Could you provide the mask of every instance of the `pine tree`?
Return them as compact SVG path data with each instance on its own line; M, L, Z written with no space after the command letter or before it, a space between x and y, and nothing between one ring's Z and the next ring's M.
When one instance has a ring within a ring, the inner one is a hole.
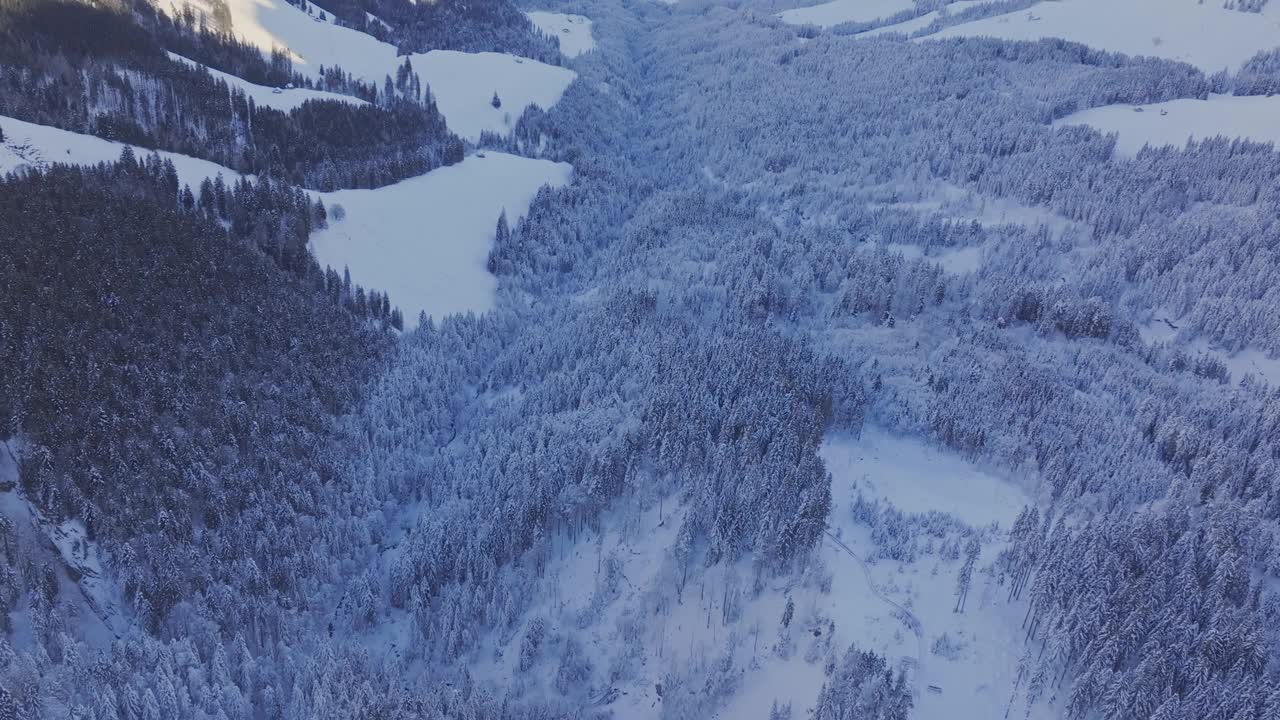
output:
M953 612L962 613L971 583L973 570L981 548L976 535L970 537L965 549L965 558L957 578L956 594L957 602Z

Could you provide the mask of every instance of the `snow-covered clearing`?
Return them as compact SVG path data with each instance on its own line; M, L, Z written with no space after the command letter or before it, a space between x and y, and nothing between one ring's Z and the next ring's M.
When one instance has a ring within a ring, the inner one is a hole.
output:
M568 57L575 57L595 48L595 43L592 34L592 22L589 18L579 15L542 11L533 11L525 13L535 27L547 35L558 38L562 54Z
M535 104L545 109L553 107L576 77L575 71L501 53L465 53L454 51L432 51L425 54L411 56L413 66L428 84L449 127L454 133L468 140L477 141L484 130L507 135L526 108ZM501 107L494 107L492 101L496 92Z
M1197 0L1047 0L1023 10L948 27L928 38L987 36L1011 40L1036 40L1055 37L1133 56L1151 56L1187 62L1210 74L1225 69L1233 71L1258 52L1280 46L1280 4L1270 2L1260 14L1225 9L1222 3Z
M79 165L94 165L118 160L126 144L105 140L97 137L30 123L0 115L0 127L4 132L5 140L0 146L0 173L6 173L26 167L43 168L55 163ZM196 189L204 179L214 177L221 173L229 183L240 177L239 173L212 162L160 150L158 156L173 161L180 182ZM132 146L138 158L158 152Z
M345 102L357 105L367 105L366 101L356 97L325 91L302 88L275 88L254 84L233 75L202 65L180 55L170 52L169 58L193 67L203 68L215 78L224 81L231 87L241 89L257 106L274 108L287 113L310 100L321 100Z
M783 11L777 16L786 23L798 25L810 24L825 28L848 22L868 22L887 17L912 9L914 5L913 0L833 0L826 3Z
M406 56L431 91L451 130L460 136L475 141L483 130L507 133L526 108L535 103L547 109L556 103L577 73L533 60L500 53L467 53L438 50ZM338 66L349 73L381 88L386 77L394 75L405 59L395 47L361 32L319 20L319 8L309 6L314 16L281 0L229 0L234 34L265 51L275 48L288 48L297 71L316 78L321 67ZM496 91L502 106L496 109L490 104Z
M945 273L960 275L975 272L981 267L982 259L982 248L977 246L953 248L933 248L926 252L922 247L898 243L887 243L883 247L891 252L899 253L909 260L922 258L940 265Z
M1138 327L1141 338L1148 343L1159 342L1181 347L1190 353L1200 355L1207 354L1216 357L1228 370L1234 383L1239 384L1245 375L1250 374L1274 387L1280 387L1280 359L1270 357L1266 352L1251 347L1232 353L1215 347L1203 337L1187 338L1182 330L1184 323L1181 319L1171 319L1168 313L1157 311L1150 322Z
M1181 99L1144 106L1114 105L1088 109L1058 120L1055 125L1086 124L1103 132L1118 134L1116 153L1130 158L1145 146L1173 145L1181 148L1191 139L1203 139L1221 135L1228 138L1241 138L1280 145L1280 97L1212 95L1207 99Z
M794 718L806 717L827 677L823 665L840 657L851 644L883 654L893 666L908 670L916 691L916 719L1001 718L1009 700L1023 643L1019 623L1024 607L1005 603L1006 590L984 571L1004 545L1002 532L992 532L992 523L1006 531L1029 498L1018 488L930 444L868 427L860 438L831 437L821 452L833 476L830 529L806 570L783 578L765 577L758 595L753 590L753 573L749 560L697 570L682 591L677 590L680 571L670 552L682 519L681 507L655 505L604 518L604 533L564 541L534 593L538 599L513 637L490 636L473 658L470 669L477 680L508 688L513 678L533 692L551 684L563 644L576 637L592 666L598 683L587 689L590 704L610 710L618 720L646 720L664 716L664 706L711 691L678 684L684 673L726 676L724 704L703 715L717 719L766 718L772 702L791 703ZM961 564L929 549L911 563L879 559L868 527L854 523L849 509L858 491L909 513L946 512L985 537L965 613L954 613L956 576ZM520 642L533 617L545 622L548 639L533 670L519 671ZM940 656L932 651L934 641L945 632L954 648ZM780 622L789 597L795 602L795 617L787 629ZM1035 708L1032 718L1053 716L1045 708Z
M892 33L897 33L908 35L928 27L936 20L946 14L954 15L969 8L987 3L992 0L959 0L946 6L941 10L934 10L912 19L859 33L856 37L867 38Z
M573 169L567 164L492 152L470 156L461 163L375 190L342 190L318 195L331 210L340 204L347 217L312 235L312 250L321 265L350 269L353 279L367 287L390 292L391 301L403 310L407 326L416 326L420 310L434 317L470 311L483 312L493 306L497 280L485 268L499 215L504 209L512 226L523 216L536 193L544 185L560 186L568 183Z

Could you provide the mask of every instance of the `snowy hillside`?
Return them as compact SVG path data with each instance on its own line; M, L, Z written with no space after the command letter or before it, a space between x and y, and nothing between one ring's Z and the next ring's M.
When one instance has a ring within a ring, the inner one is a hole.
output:
M42 168L55 163L78 165L89 165L114 162L120 158L125 144L0 116L0 129L4 134L4 142L0 144L0 174L27 167ZM207 161L178 154L160 151L159 157L173 162L180 182L195 188L205 179L222 174L229 183L240 175L229 169ZM137 156L150 155L151 150L131 146Z
M1280 47L1280 6L1269 2L1259 14L1226 9L1219 3L1196 0L1053 0L1035 4L1027 9L948 27L929 38L986 36L1012 40L1033 40L1054 37L1081 43L1104 50L1136 56L1151 56L1187 62L1209 73L1236 69L1258 52Z
M552 107L576 77L573 71L509 55L496 53L464 53L453 51L432 51L425 54L412 56L413 65L430 87L439 108L452 131L465 139L475 141L485 131L509 135L525 108L535 104L545 109Z
M407 57L429 87L451 129L461 137L477 141L482 130L507 134L526 107L536 103L545 109L553 105L576 76L573 71L502 53L466 53L442 50L399 56L395 47L361 32L319 20L319 9L310 14L282 0L229 0L234 34L266 52L274 48L288 49L297 71L316 78L321 68L335 66L379 88L387 76L394 77ZM590 41L590 25L571 22L570 46L586 50ZM496 91L503 105L497 109L490 104Z
M321 67L340 65L346 72L379 86L388 73L394 74L397 58L396 48L364 33L320 20L320 9L308 3L309 12L282 0L226 0L226 6L230 9L231 34L267 52L277 49L287 50L296 70L307 76L318 77ZM168 4L158 3L160 10L169 11Z
M406 315L406 324L416 326L420 311L438 319L450 313L483 312L492 308L497 281L485 268L499 215L505 211L511 226L524 215L535 193L544 185L559 186L568 182L572 171L568 164L519 157L495 151L470 156L464 162L376 190L345 190L319 195L328 207L342 207L346 215L312 237L312 249L320 264L349 269L354 279L369 287L389 292Z
M259 106L273 108L286 112L293 110L309 100L319 100L345 102L357 105L366 105L366 101L352 96L306 88L274 88L250 83L236 76L203 66L179 55L168 52L170 58L193 67L202 67L215 78L224 81L231 87L241 90Z
M496 0L194 0L196 6L13 0L0 11L0 597L0 719L79 720L399 720L1274 720L1280 717L1280 156L1280 51L1280 0L833 0L549 3Z
M592 24L589 18L579 15L541 11L531 11L526 14L531 22L541 31L559 40L561 52L568 57L575 57L594 48L595 44L592 35Z
M1219 136L1280 144L1280 96L1242 96L1212 95L1207 100L1183 99L1141 106L1117 105L1086 109L1056 121L1057 125L1085 124L1106 133L1117 133L1116 151L1123 156L1133 156L1146 145L1156 146L1169 145L1180 147L1192 139L1204 139Z

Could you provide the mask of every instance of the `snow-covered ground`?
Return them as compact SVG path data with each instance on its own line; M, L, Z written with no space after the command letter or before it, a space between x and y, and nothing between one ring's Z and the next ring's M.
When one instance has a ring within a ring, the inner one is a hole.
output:
M468 53L453 51L432 51L412 56L412 65L428 84L450 129L461 137L475 142L483 131L505 134L510 132L526 107L535 104L547 110L557 102L577 75L573 71L510 55L490 52ZM494 107L492 102L496 92L501 107Z
M511 226L523 216L538 189L547 184L557 186L568 183L572 170L570 165L488 151L450 166L376 190L344 190L318 195L331 210L340 204L347 217L312 235L312 250L321 265L350 269L353 279L364 286L390 292L391 301L403 310L407 326L416 326L420 310L436 318L452 313L486 311L493 306L497 280L485 268L500 213L505 209Z
M595 48L595 43L592 34L592 23L589 18L579 15L542 11L532 11L525 14L541 32L559 39L561 52L568 57L575 57Z
M1116 152L1123 156L1133 156L1145 146L1173 145L1181 148L1191 139L1204 139L1220 135L1230 138L1242 138L1280 145L1280 97L1212 95L1207 100L1181 99L1144 106L1114 105L1088 109L1058 120L1055 125L1086 124L1106 133L1118 133Z
M309 13L282 0L227 0L232 22L232 33L239 38L268 52L275 48L287 49L297 71L312 77L318 77L320 67L338 65L354 76L380 85L387 72L393 72L396 62L396 49L364 33L320 20L320 9L313 5L308 6ZM168 3L157 2L157 7L166 12L170 9Z
M493 307L496 280L485 267L499 214L505 209L512 227L523 214L542 185L561 186L570 181L571 165L492 152L469 156L463 162L375 190L345 190L329 193L308 192L331 209L340 204L346 215L342 221L331 220L328 228L312 235L311 246L320 264L349 269L355 282L390 294L393 303L402 309L408 326L415 326L420 310L438 318L447 314L468 311L482 312ZM0 175L27 166L39 168L57 162L86 165L118 161L124 144L0 116L6 142L0 144ZM181 182L195 188L205 179L221 174L230 182L239 177L237 172L211 162L162 151L158 155L173 161ZM139 158L153 151L134 147Z
M898 243L887 243L883 246L887 251L899 253L909 260L922 258L940 265L944 272L960 275L975 272L981 267L982 259L982 248L976 246L953 248L935 248L926 253L924 249L918 246Z
M32 505L18 484L19 476L18 460L23 444L16 439L0 440L0 517L9 523L9 536L17 542L20 555L41 559L67 570L56 574L60 588L56 603L71 609L72 616L86 620L78 629L87 640L98 646L105 646L125 632L131 622L119 597L119 591L104 574L96 543L89 539L80 520L67 520L56 524L49 520ZM31 613L27 607L18 607L11 615L14 625L14 637L21 638L31 633Z
M452 51L433 51L408 55L412 65L430 89L451 130L462 137L477 140L482 130L506 133L525 109L534 102L546 109L557 102L577 73L529 59L498 53L464 53ZM320 9L309 4L310 14L282 0L229 0L234 34L265 51L275 48L287 48L298 72L317 78L321 67L339 66L347 72L381 88L386 77L394 75L406 57L397 55L397 48L364 33L319 20ZM497 91L503 107L492 108L493 92Z
M913 677L917 689L913 719L1001 718L1008 703L1022 645L1018 624L1022 609L1006 604L1003 590L988 573L976 572L965 613L954 613L957 563L926 553L913 563L882 560L870 563L865 574L859 560L874 557L875 549L867 528L853 524L848 510L856 494L889 502L905 513L945 512L975 529L997 524L1005 531L1030 499L1017 487L921 440L902 437L871 427L858 438L834 436L823 446L822 455L832 476L831 531L841 542L826 539L819 555L833 579L830 594L797 593L797 610L807 606L809 614L835 621L835 648L841 653L851 642L885 655L892 661L919 662ZM795 717L805 717L824 678L822 664L805 662L803 648L788 661L774 656L744 680L744 691L726 708L723 718L762 716L757 708L770 706L772 696L791 700ZM960 648L952 658L932 654L933 641L945 632ZM922 650L904 626L894 606L905 608L919 625ZM985 544L976 568L988 566L1003 545L1002 539Z
M806 718L826 679L825 662L839 658L852 643L885 656L892 666L906 669L916 689L914 718L943 720L1003 717L1023 647L1019 622L1025 607L1010 605L991 574L982 572L1003 546L1002 534L987 532L965 613L954 613L956 575L961 564L928 552L912 563L867 560L876 554L868 528L855 524L849 511L856 493L893 504L905 512L946 511L972 528L1009 527L1029 498L1017 487L925 442L869 428L860 437L831 437L821 452L833 476L830 528L808 568L792 577L765 578L764 587L755 595L750 561L698 569L680 593L676 589L679 572L670 554L684 511L671 503L605 517L603 534L563 543L534 592L538 599L513 637L489 637L470 665L476 679L509 689L513 678L534 695L551 681L560 651L569 636L577 638L595 670L590 700L620 720L646 720L668 716L670 703L705 692L702 685L672 688L670 681L684 674L699 678L727 656L731 659L723 704L698 716L728 719L766 718L773 702L791 703L794 718ZM545 620L549 638L538 665L528 673L517 670L520 643L529 618ZM945 632L957 649L946 657L932 653L933 642ZM780 623L788 597L795 602L794 619L786 629ZM1030 717L1051 717L1053 712L1037 707Z
M1253 348L1248 348L1232 353L1214 347L1203 337L1186 338L1182 329L1183 321L1171 319L1168 313L1157 311L1150 322L1138 327L1140 335L1145 342L1151 343L1162 342L1181 347L1191 354L1209 354L1220 360L1230 373L1232 381L1238 385L1245 375L1250 374L1274 387L1280 387L1280 359L1268 356L1266 352Z
M899 33L907 35L926 28L945 14L953 15L972 7L988 3L992 0L959 0L948 5L942 10L934 10L912 19L859 33L857 37L867 38L892 33Z
M1280 46L1280 4L1271 2L1258 14L1225 9L1223 3L1198 0L1047 0L1023 10L948 27L928 38L988 36L1012 40L1034 40L1057 37L1105 50L1136 56L1151 56L1187 62L1210 74L1225 69L1235 71L1255 53Z
M259 106L273 108L286 112L293 110L309 100L323 100L345 102L358 105L369 104L360 98L331 92L304 88L275 88L254 84L233 75L202 65L180 55L170 52L169 57L176 61L195 67L201 67L208 71L212 76L225 82L230 86L241 90Z
M25 167L43 168L55 163L89 165L118 160L126 144L0 116L0 127L4 132L5 140L0 145L0 173L6 173ZM159 156L174 162L180 182L196 189L204 179L214 177L220 173L230 182L240 177L239 173L211 162L179 154L160 151ZM151 150L134 146L134 152L139 157L152 154Z
M783 11L778 16L786 23L798 25L812 24L821 27L829 27L848 22L868 22L887 17L914 8L914 0L833 0L826 3Z

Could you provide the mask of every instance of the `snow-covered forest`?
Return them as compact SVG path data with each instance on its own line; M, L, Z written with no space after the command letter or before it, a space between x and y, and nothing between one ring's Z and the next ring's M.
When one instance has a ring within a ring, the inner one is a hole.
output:
M1269 116L1280 81L1280 5L1179 0L846 0L806 5L799 0L320 0L0 0L0 717L103 720L322 718L906 720L1280 719L1280 161Z

